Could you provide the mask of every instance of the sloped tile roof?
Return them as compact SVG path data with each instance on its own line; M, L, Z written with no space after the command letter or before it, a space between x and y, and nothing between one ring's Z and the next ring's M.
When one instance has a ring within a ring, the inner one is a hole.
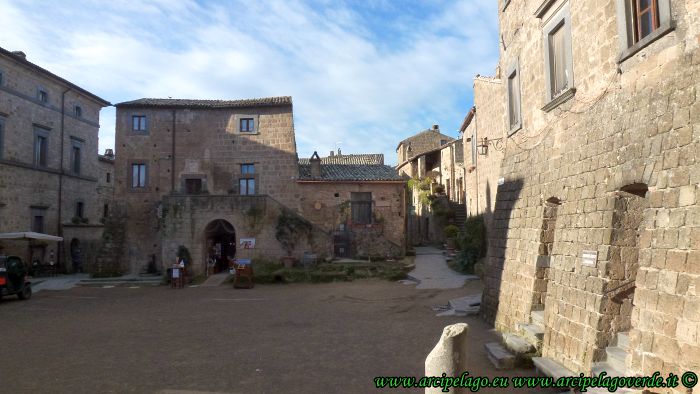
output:
M289 96L258 98L235 100L210 100L188 99L170 99L144 98L115 104L116 107L155 107L178 108L238 108L268 106L281 106L292 105L292 98Z
M383 164L383 154L359 154L355 155L348 155L332 156L321 158L321 176L316 178L311 176L311 166L308 158L299 159L299 180L304 181L376 181L402 181L403 179L393 167Z
M360 165L384 165L384 158L383 154L344 154L342 155L329 156L321 158L321 165L325 164ZM299 165L307 165L310 163L308 158L299 158Z

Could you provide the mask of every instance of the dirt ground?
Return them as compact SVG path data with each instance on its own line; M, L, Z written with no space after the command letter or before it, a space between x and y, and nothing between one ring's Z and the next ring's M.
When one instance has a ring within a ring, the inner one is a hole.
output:
M445 325L467 321L475 346L469 362L471 375L500 376L529 375L532 371L495 371L485 356L482 343L496 339L496 334L478 317L436 317L431 305L446 304L449 299L480 291L480 282L471 282L461 290L416 290L413 286L378 280L364 280L347 283L282 285L259 285L251 290L235 290L230 287L171 289L163 286L154 288L77 288L67 291L42 291L26 302L8 298L0 302L0 392L106 393L147 392L175 393L198 392L238 393L376 393L373 382L375 376L423 376L424 359L438 339Z

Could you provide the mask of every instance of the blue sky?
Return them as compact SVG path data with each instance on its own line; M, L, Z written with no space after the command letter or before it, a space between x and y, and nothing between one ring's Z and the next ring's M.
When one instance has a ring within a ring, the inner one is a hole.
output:
M460 123L472 104L472 79L476 74L493 75L498 55L497 2L493 0L425 1L378 0L350 1L199 1L187 0L103 1L91 0L63 2L0 0L0 46L10 50L23 50L31 61L114 103L145 97L232 99L292 95L299 157L307 157L316 149L322 156L339 146L346 153L384 153L388 164L396 162L395 146L401 139L438 123L445 134L456 136ZM114 107L101 112L100 150L114 146Z

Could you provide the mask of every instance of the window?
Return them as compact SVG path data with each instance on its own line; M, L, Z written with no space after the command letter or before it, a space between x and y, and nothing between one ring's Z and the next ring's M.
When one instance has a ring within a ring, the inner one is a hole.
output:
M146 132L147 130L147 120L146 116L140 115L136 115L132 116L132 129L133 131L142 132Z
M509 135L512 135L513 133L521 128L521 105L520 86L519 69L518 62L508 70L507 90L509 129Z
M240 121L240 132L255 132L255 125L254 118L241 118Z
M31 231L39 233L44 233L44 220L46 212L46 207L31 207Z
M82 108L78 105L77 104L74 108L74 113L75 117L80 118L82 117Z
M440 139L440 144L441 146L446 144L447 142L447 140L442 139L441 141Z
M1 160L3 156L4 144L4 136L5 122L5 118L0 116L0 158Z
M75 207L75 217L80 218L82 219L84 216L84 203L80 201L77 201Z
M243 195L254 195L255 193L255 179L253 178L242 178L240 179L239 180L239 186L240 194Z
M39 87L37 95L38 100L42 103L47 103L48 101L48 92L44 89Z
M254 168L254 164L241 164L241 173L244 174L254 174L255 170Z
M202 179L196 178L192 178L188 179L185 179L185 188L186 194L200 194L202 191Z
M48 136L48 132L36 130L35 132L34 153L34 165L39 166L46 167L47 165Z
M111 181L111 173L107 172L106 175L106 183L110 183Z
M106 218L109 216L109 204L104 204L103 207L103 217Z
M618 28L620 36L621 61L626 59L658 38L673 29L670 10L670 0L617 0L618 20Z
M81 174L81 161L82 141L72 140L72 144L70 162L70 169L72 173L77 174Z
M142 163L132 163L132 188L136 189L137 188L146 188L146 179L147 181L146 174L147 168L146 164Z
M34 215L32 218L32 231L35 232L39 233L43 233L44 229L44 216L42 215Z
M547 92L546 96L548 104L543 109L547 112L572 96L574 92L573 63L571 44L571 30L569 4L568 3L559 10L545 26L544 32L545 64L547 87Z
M4 83L4 73L1 69L0 71L0 85L1 87Z
M351 192L351 208L352 224L372 224L372 196L371 192Z

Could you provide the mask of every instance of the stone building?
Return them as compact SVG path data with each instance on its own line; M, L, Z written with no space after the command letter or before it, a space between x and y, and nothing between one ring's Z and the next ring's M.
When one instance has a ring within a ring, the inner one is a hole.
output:
M393 167L385 165L383 154L340 155L340 151L327 157L319 157L316 153L309 159L300 159L300 173L298 181L302 197L300 201L300 209L303 216L319 226L326 232L333 234L333 255L341 257L349 256L383 258L401 256L405 250L406 192L405 181Z
M65 237L64 245L37 243L28 250L26 242L2 242L5 254L17 254L27 260L38 260L44 263L52 259L63 268L70 270L77 260L85 264L86 258L82 253L81 243L99 242L102 229L100 222L102 208L95 199L100 171L97 153L100 109L111 104L90 92L28 61L24 52L8 52L0 47L0 175L0 233L32 231Z
M404 176L413 179L409 199L410 203L407 230L409 242L415 244L442 242L444 238L443 231L445 226L449 224L463 225L466 213L464 203L466 199L464 185L465 170L464 165L463 143L461 139L455 139L441 133L437 124L430 129L423 131L400 142L397 147L398 162L397 169Z
M503 156L503 146L504 142L503 127L505 120L505 105L503 101L502 83L499 77L491 77L477 76L474 80L473 85L474 105L465 117L460 129L462 134L464 153L463 151L465 174L466 210L469 216L483 214L488 229L491 225L493 212L495 208L497 187L500 177L500 169Z
M174 261L179 246L185 246L190 251L193 273L203 273L212 254L219 260L213 271L224 270L226 257L278 259L289 253L298 258L305 252L312 252L320 257L333 256L333 236L323 214L314 222L316 211L323 211L357 191L372 192L372 188L363 187L359 179L337 179L337 183L323 175L320 179L300 177L300 165L296 150L291 96L256 99L222 101L218 100L144 99L117 104L117 157L115 163L115 193L125 217L124 260L131 263L122 269L140 273L150 267L166 267ZM311 222L313 230L292 250L285 250L276 238L276 227L282 217L291 217ZM371 197L390 198L392 193L383 191ZM397 208L391 204L388 209L392 212ZM334 197L327 197L332 189Z
M700 188L700 83L700 2L688 0L657 0L642 10L635 1L499 0L501 97L507 115L501 125L505 149L500 173L504 180L497 190L482 308L485 317L503 332L523 334L534 339L542 354L535 364L544 371L651 375L700 370Z

